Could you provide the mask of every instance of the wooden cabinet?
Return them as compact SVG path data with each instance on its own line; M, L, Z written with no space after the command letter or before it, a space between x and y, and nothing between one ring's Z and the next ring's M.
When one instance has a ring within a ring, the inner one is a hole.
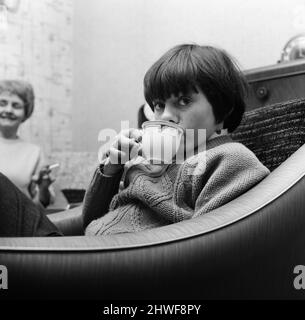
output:
M247 103L247 110L250 110L270 104L287 101L293 99L305 97L305 59L290 62L280 63L275 65L248 70L244 71L250 87Z

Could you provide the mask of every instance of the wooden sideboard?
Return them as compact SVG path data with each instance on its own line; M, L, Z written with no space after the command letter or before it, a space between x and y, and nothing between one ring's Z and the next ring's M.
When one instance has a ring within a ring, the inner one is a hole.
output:
M294 99L305 97L305 59L297 60L290 62L286 62L264 67L252 69L244 71L250 87L249 95L247 101L247 110L253 109L278 102L282 102Z

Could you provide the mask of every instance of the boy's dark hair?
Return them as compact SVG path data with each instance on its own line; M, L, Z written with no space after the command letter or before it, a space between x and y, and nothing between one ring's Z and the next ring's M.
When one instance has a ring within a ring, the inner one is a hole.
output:
M201 46L194 44L185 44L176 46L168 51L157 61L152 66L147 72L144 78L144 92L145 98L153 110L153 101L158 100L166 101L172 94L177 96L181 93L186 93L199 87L205 95L212 107L217 124L224 121L224 127L230 132L234 131L241 121L245 108L245 96L247 92L247 83L243 74L230 56L223 50L209 46Z

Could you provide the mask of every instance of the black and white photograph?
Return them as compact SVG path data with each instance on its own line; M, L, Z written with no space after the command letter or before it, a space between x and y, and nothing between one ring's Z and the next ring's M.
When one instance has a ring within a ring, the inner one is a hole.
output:
M74 312L83 312L81 301L96 301L86 319L118 319L122 317L185 317L204 318L206 311L212 316L239 301L266 304L276 301L305 299L305 5L304 0L44 0L0 0L0 311L2 303L45 301L74 301ZM43 306L45 313L59 311L48 303Z

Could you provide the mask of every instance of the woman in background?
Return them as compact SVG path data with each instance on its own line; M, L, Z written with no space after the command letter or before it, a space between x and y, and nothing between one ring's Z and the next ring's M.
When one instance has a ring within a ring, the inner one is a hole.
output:
M36 203L41 204L45 207L49 205L54 199L50 192L49 188L53 180L49 176L50 171L47 166L43 166L44 160L41 148L34 144L25 141L18 136L18 130L20 125L24 122L32 115L34 107L34 92L31 84L25 81L15 80L2 80L0 83L0 172L9 178L19 189Z

